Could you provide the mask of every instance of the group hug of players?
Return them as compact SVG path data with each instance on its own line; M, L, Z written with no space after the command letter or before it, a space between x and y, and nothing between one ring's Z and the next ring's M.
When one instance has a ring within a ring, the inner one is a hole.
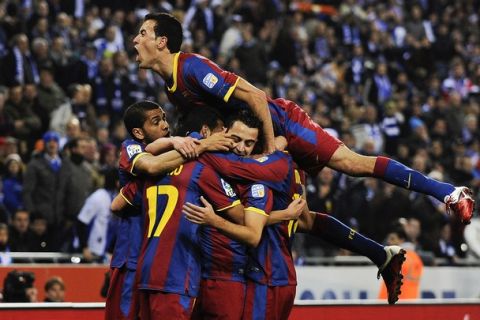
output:
M106 306L106 319L287 319L294 301L296 282L295 270L291 252L291 243L295 232L308 232L338 246L368 257L377 267L386 284L390 305L397 301L402 281L401 268L406 252L398 246L383 246L363 236L327 214L310 212L304 198L304 172L314 175L326 166L353 176L373 176L402 187L430 195L446 203L447 208L464 223L469 223L473 213L474 203L470 189L434 180L390 158L358 155L322 129L296 103L283 99L270 99L263 92L235 74L224 70L205 57L180 51L183 36L180 22L169 14L147 14L134 41L139 67L153 70L163 78L168 98L181 116L175 137L169 137L170 130L165 113L157 103L142 100L128 107L123 118L131 139L123 142L119 167L122 189L111 209L119 213L116 245L111 264L111 280Z
M395 303L401 284L400 268L405 255L400 247L384 247L365 238L333 218L321 213L309 212L304 199L304 175L287 152L277 151L269 155L255 154L261 139L262 122L249 110L236 111L223 120L215 110L207 107L196 109L182 119L178 133L190 133L188 138L168 137L169 126L164 112L158 104L150 101L141 101L129 107L125 113L125 125L134 139L126 140L122 146L120 162L120 177L124 186L112 205L113 210L123 212L119 221L128 224L117 240L117 247L123 247L125 260L121 261L118 252L113 255L111 284L107 305L107 318L150 319L287 319L295 298L296 278L291 246L295 232L308 232L327 240L340 239L337 245L344 246L342 242L370 241L375 247L379 268L391 287L389 300ZM287 144L280 136L277 143L280 149Z

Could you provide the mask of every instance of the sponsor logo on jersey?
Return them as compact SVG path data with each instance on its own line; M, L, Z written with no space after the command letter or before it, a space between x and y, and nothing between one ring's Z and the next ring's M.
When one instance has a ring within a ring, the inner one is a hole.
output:
M252 197L257 198L263 198L265 195L265 190L263 185L259 184L254 184L256 185L252 185L251 189Z
M127 153L129 158L131 158L135 155L142 152L142 149L140 145L136 144L131 144L133 145L129 145L126 147Z
M255 160L257 161L261 163L262 163L268 160L268 156L265 156L261 157Z
M210 89L214 87L218 81L218 79L214 74L210 73L208 73L203 79L203 84L205 84Z
M229 183L222 179L220 179L222 184L222 186L224 190L226 195L230 197L235 197L236 195L235 191L233 189Z

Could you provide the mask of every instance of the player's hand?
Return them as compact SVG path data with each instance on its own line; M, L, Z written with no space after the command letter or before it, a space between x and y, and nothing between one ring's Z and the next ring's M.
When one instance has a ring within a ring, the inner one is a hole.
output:
M213 225L216 215L210 203L201 195L200 199L205 207L198 206L188 202L183 206L183 212L188 220L194 223L202 225L202 224Z
M83 257L85 261L90 262L92 262L94 259L95 258L93 254L88 247L85 247L82 252L83 253Z
M265 137L266 139L265 145L263 150L266 155L271 154L276 151L276 146L275 141L273 137L273 135L270 139L270 137Z
M279 151L284 151L287 147L288 144L286 138L283 136L276 136L274 140L275 145L275 149Z
M290 216L291 213L290 220L296 220L302 213L307 203L305 199L301 198L299 198L292 201L287 208L287 212L288 212Z
M191 137L171 137L173 149L177 151L185 158L189 160L195 159L197 158L199 154L197 150L197 145L199 144L199 140Z
M220 132L218 133L212 134L211 136L205 139L201 140L200 141L200 151L204 152L209 151L230 151L230 150L233 146L233 141L229 134L225 132Z

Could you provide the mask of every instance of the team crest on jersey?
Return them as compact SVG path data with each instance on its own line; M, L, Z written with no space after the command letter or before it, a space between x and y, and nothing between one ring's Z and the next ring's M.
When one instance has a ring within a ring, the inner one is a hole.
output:
M233 189L229 183L222 179L220 179L222 184L222 186L224 190L226 195L230 197L235 197L236 195L235 191Z
M214 74L210 73L208 73L203 79L203 84L205 84L209 89L213 88L218 81L218 79Z
M136 144L131 144L133 145L128 145L126 148L127 153L129 158L133 158L131 157L134 156L134 155L142 152L142 149L140 145Z
M256 185L252 185L251 189L252 197L257 198L263 198L265 195L265 190L263 185L259 184L254 184Z
M257 161L261 163L262 163L268 160L268 156L265 156L261 157L255 160Z

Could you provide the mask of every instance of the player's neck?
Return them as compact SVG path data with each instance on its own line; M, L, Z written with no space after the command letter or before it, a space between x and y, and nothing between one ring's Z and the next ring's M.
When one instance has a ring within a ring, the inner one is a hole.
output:
M159 74L163 79L163 80L168 81L172 76L173 72L174 58L175 54L168 53L164 53L158 60L158 63L154 65L153 70Z

